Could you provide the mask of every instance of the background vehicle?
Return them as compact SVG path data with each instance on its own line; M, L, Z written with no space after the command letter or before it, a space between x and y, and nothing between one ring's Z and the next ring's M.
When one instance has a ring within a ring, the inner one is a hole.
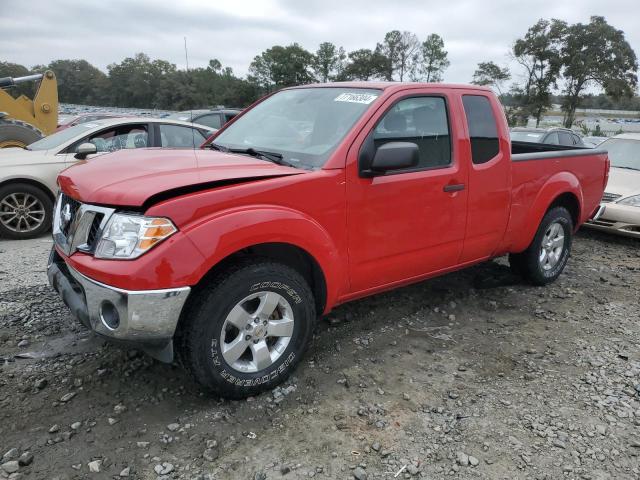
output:
M228 122L241 112L241 109L219 108L213 109L191 110L178 112L167 116L166 118L195 123L218 129Z
M195 148L216 130L184 122L146 118L115 118L80 124L48 136L24 148L5 149L0 151L0 235L8 238L23 239L40 235L50 227L53 204L57 190L56 178L60 171L82 159L122 149L133 149L149 147L182 148Z
M34 142L46 135L53 133L57 127L58 115L58 97L56 77L52 71L48 70L43 74L38 74L15 78L8 77L0 78L0 148L21 147ZM24 95L14 98L6 90L20 83L40 81L34 100L31 100Z
M515 127L511 129L511 141L537 143L544 144L565 146L573 148L586 146L579 135L569 129L561 128L551 128L547 129L541 128Z
M328 313L335 305L438 275L509 253L512 268L536 285L547 285L560 275L569 257L573 233L597 209L606 183L608 163L605 151L587 149L512 154L506 118L495 94L488 88L451 85L353 82L286 89L264 99L207 141L208 151L119 151L107 162L86 162L62 172L53 231L55 246L48 268L49 280L79 321L101 335L135 344L163 361L173 361L174 350L204 388L234 399L255 394L283 382L299 362L310 339L317 314Z
M603 196L601 210L597 218L590 220L585 226L612 233L640 239L640 133L629 133L615 136L602 143L601 147L607 150L611 163L611 170L606 190Z
M92 122L103 119L110 118L120 118L126 116L124 115L115 114L109 113L89 113L87 114L83 114L66 118L65 121L61 122L55 131L60 131L73 126L83 123Z

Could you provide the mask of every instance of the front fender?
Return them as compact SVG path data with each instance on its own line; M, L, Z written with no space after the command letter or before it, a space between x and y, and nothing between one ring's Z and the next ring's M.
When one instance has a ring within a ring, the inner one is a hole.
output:
M521 223L521 227L517 234L511 251L520 252L528 248L533 239L542 219L549 208L557 198L564 194L569 193L575 196L579 205L578 219L583 208L583 194L580 182L576 176L569 172L563 171L555 174L548 179L538 191L530 207L526 213Z
M200 279L212 268L227 257L243 249L263 243L283 243L292 245L304 250L316 260L325 277L327 292L327 309L334 305L339 293L342 279L346 278L344 270L347 261L339 256L339 250L328 232L317 222L306 214L286 207L267 205L252 205L221 211L212 216L202 220L190 227L184 232L199 249L206 262L198 272Z

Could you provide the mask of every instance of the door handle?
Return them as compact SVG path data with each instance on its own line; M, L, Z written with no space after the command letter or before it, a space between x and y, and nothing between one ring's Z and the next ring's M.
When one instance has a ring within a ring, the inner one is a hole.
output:
M461 191L465 189L465 184L451 184L444 186L443 191L446 192L454 192Z

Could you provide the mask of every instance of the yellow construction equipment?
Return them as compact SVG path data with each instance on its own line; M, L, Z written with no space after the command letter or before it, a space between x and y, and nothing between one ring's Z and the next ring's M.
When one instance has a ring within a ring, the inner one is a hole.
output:
M49 70L42 74L38 74L15 78L9 77L0 78L0 148L15 147L23 147L40 139L56 131L58 119L58 98L57 83L55 74ZM33 100L23 95L15 99L5 90L19 84L34 81L41 81Z

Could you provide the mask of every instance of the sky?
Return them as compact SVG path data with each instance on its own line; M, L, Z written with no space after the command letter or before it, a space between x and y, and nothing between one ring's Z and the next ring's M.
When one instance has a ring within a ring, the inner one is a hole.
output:
M274 45L285 45L296 42L313 52L322 41L329 41L350 51L361 48L374 48L389 30L409 30L423 40L433 32L443 37L451 64L443 76L446 82L469 83L478 62L491 60L501 65L511 65L517 81L517 67L508 58L509 46L540 18L558 18L572 23L587 22L592 15L603 15L610 24L621 30L640 57L640 11L635 0L581 0L577 1L539 0L527 2L512 0L453 0L447 1L421 0L186 0L171 2L160 0L0 0L0 60L22 64L28 67L58 59L84 59L106 71L107 65L140 52L175 63L180 69L185 67L184 37L187 37L190 67L206 66L210 58L216 58L240 76L245 75L254 56Z

